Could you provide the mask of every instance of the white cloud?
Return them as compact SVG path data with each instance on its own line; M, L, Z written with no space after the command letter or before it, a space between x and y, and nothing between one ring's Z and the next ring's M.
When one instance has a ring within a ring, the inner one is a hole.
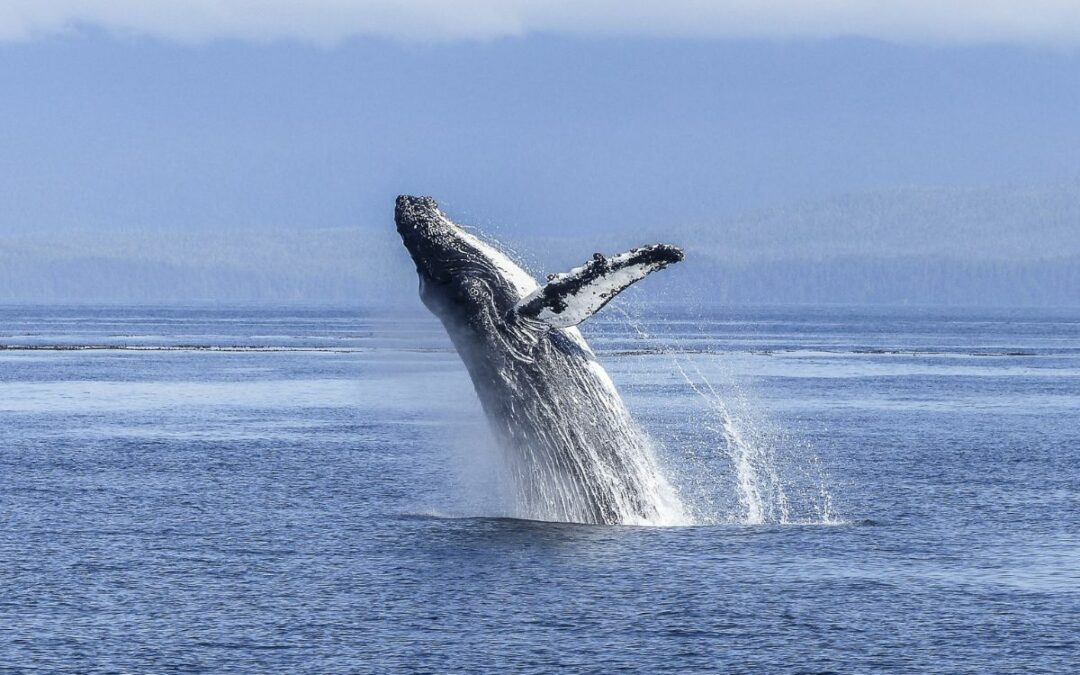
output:
M93 27L119 34L141 35L184 42L199 42L221 38L262 41L285 39L327 44L358 36L376 36L408 41L482 40L533 33L710 38L822 38L856 36L906 43L972 44L997 43L1074 47L1080 45L1080 0L420 0L0 0L0 40L26 40Z

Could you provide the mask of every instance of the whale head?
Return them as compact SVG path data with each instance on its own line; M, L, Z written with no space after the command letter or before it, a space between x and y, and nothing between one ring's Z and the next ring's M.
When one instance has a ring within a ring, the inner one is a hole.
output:
M453 222L440 210L436 201L430 197L401 195L396 200L395 219L397 229L416 266L420 282L420 296L426 306L441 318L458 320L491 311L501 316L510 312L520 300L538 287L534 279L504 254Z

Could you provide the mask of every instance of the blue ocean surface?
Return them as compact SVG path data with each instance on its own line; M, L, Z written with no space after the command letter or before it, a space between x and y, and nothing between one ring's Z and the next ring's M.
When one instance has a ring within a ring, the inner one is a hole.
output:
M1021 310L665 307L622 305L582 327L694 517L686 526L601 526L520 520L466 372L437 321L417 310L0 307L0 660L0 672L261 673L472 672L1065 673L1080 672L1080 310Z

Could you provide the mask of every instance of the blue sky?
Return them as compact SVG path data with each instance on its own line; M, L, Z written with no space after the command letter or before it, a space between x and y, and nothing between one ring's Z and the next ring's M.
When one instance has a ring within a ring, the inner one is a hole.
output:
M556 233L622 227L704 224L743 210L903 185L958 186L1053 183L1080 177L1080 11L1067 2L907 3L907 14L874 2L803 3L817 14L788 2L768 3L770 14L744 2L692 3L628 3L621 14L604 2L584 2L576 13L565 3L467 1L454 13L438 2L310 3L298 15L295 3L240 1L186 3L218 12L181 12L184 3L0 2L0 232L64 228L213 229L387 225L394 195L403 192L434 194L463 221Z

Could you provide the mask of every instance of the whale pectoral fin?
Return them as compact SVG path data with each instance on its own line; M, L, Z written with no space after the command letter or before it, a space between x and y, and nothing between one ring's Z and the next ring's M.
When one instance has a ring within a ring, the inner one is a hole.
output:
M549 282L520 301L514 311L520 316L540 321L557 328L565 328L577 325L596 312L622 290L651 273L683 259L683 251L665 243L637 248L608 258L598 253L584 265L566 273L549 277Z

